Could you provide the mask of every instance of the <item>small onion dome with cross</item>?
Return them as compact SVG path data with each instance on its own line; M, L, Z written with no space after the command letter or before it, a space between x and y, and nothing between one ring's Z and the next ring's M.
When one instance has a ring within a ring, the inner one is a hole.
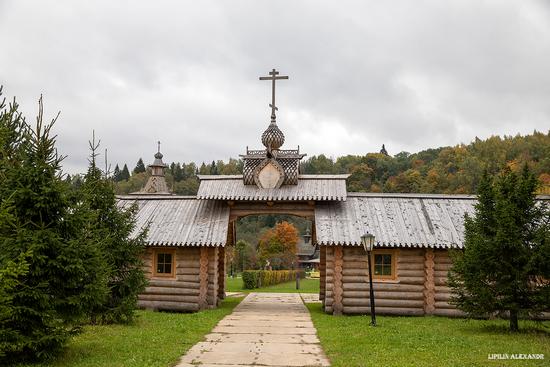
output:
M255 185L262 189L272 189L279 188L283 185L297 185L298 183L300 161L306 154L300 154L299 149L289 150L280 149L285 141L285 137L283 133L276 124L276 112L278 109L275 103L275 84L277 80L281 80L288 79L288 76L280 76L276 68L269 72L269 76L259 77L260 80L266 80L271 81L272 93L272 100L269 106L271 109L271 121L268 127L261 136L261 140L266 149L256 150L249 150L247 146L246 154L240 156L243 160L243 181L245 185Z
M158 150L154 157L153 163L148 166L151 170L151 175L145 185L140 191L132 193L130 194L137 194L141 195L145 194L170 195L171 193L167 185L164 171L168 166L162 161L163 155L160 151L160 140L158 143Z
M263 133L261 139L263 144L266 148L268 153L272 154L272 150L277 150L284 144L285 138L283 133L278 127L274 121L273 121Z
M148 166L152 169L152 175L155 176L164 176L164 169L168 167L167 165L162 162L163 155L160 151L160 140L158 143L158 151L154 156L155 159L153 163Z
M259 80L270 80L272 83L272 101L269 105L271 108L271 122L267 129L263 132L262 137L262 144L266 147L267 151L268 157L272 156L274 150L278 150L283 144L285 140L284 134L282 132L278 127L276 123L276 112L278 109L275 103L275 84L276 80L281 80L288 79L288 76L279 76L279 72L275 69L272 70L267 77L260 77Z

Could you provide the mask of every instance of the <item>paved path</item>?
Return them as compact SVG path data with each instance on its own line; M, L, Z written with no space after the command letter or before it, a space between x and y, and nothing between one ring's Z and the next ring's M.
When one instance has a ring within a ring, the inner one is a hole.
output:
M300 293L300 296L305 303L321 303L320 299L319 298L319 294L313 293Z
M189 367L193 366L210 367L259 366L331 366L321 347L308 311L299 294L285 293L250 293L234 310L231 314L222 319L210 334L206 335L206 340L195 345L183 356L177 367Z

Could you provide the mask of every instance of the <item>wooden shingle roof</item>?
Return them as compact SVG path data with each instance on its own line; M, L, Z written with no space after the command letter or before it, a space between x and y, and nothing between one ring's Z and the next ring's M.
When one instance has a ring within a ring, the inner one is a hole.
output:
M122 208L128 208L135 203L138 207L136 218L136 225L135 236L143 228L149 227L146 239L147 246L225 246L228 237L229 207L223 202L207 200L199 200L194 197L178 196L131 195L131 196L118 196L118 205Z
M476 196L468 195L376 194L368 194L348 193L348 198L346 202L332 203L328 204L322 203L317 204L315 210L315 219L317 242L322 245L330 245L337 244L342 245L361 246L360 237L367 231L376 237L376 246L383 247L418 247L441 248L462 248L464 240L464 214L473 215Z
M263 189L253 185L244 185L242 175L199 175L200 184L197 196L199 199L222 200L249 201L345 201L347 196L346 185L346 179L350 175L299 175L298 185L284 185L276 189Z

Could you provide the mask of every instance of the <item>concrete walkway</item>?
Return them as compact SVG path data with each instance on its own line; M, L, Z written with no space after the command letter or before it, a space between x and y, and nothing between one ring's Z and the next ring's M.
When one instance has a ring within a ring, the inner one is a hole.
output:
M195 345L183 356L177 367L189 367L193 366L212 367L257 366L331 366L321 347L308 311L299 294L285 293L250 293L234 310L231 314L222 319L210 334L206 335L206 340Z

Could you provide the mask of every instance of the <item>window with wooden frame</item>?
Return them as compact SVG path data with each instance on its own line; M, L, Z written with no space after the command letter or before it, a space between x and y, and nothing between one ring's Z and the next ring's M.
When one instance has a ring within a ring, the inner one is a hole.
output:
M174 278L176 274L175 272L176 268L175 260L176 250L174 249L153 249L153 276L158 277L163 277Z
M395 250L374 250L371 255L371 259L373 270L373 279L382 280L395 280L397 276L396 271L396 260L397 254Z

